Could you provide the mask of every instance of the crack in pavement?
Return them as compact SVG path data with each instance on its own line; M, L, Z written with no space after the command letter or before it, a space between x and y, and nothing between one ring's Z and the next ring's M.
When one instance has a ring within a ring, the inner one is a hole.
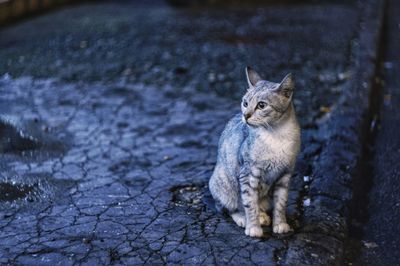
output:
M74 67L81 70L87 56L98 60L97 54L105 53L109 47L121 47L121 54L116 57L126 56L124 47L148 47L137 59L145 57L150 65L130 66L138 71L137 76L115 77L107 71L114 73L114 65L104 63L109 67L97 68L99 62L90 64L100 73L84 73L83 81L73 80L74 72L64 74L69 77L53 78L3 75L0 79L0 106L13 102L7 109L1 108L2 114L17 116L21 124L36 120L40 121L40 130L49 134L38 137L46 143L52 139L67 144L63 152L51 152L53 143L27 154L0 153L0 169L9 180L24 180L31 174L38 180L46 180L46 189L38 194L48 195L31 202L16 200L0 206L0 263L53 265L57 263L70 265L95 264L162 264L166 263L187 264L278 264L292 237L280 239L269 235L262 239L251 239L227 217L214 212L206 184L215 163L218 138L227 120L239 110L239 90L245 83L243 69L226 62L253 62L272 77L291 69L300 73L295 99L296 109L303 127L303 147L290 192L288 212L290 221L298 229L302 224L302 215L308 207L302 205L302 197L310 192L303 187L315 181L305 182L303 176L312 176L313 164L323 150L325 140L318 130L329 110L328 106L333 106L348 79L340 77L346 73L350 58L346 58L357 24L357 11L351 6L334 6L333 11L317 6L304 6L300 10L275 7L273 11L261 9L254 14L248 11L233 11L227 15L235 23L226 26L226 18L217 12L193 11L193 17L176 10L154 10L154 21L137 13L133 16L120 6L121 15L98 33L105 36L101 40L88 35L88 49L77 49L73 41L81 36L77 31L96 21L73 20L65 38L56 32L47 45L55 46L57 53L65 52L65 56L73 55ZM109 17L94 5L68 9L48 17L57 20L93 7L101 16ZM27 24L2 31L5 37L0 40L0 47L5 46L13 31L21 27L34 44L38 40L32 37ZM126 36L119 45L109 34L125 27L131 18L138 27L130 27ZM155 29L165 24L171 35L149 35L138 25L139 21ZM188 55L186 60L211 67L194 72L181 61L181 53ZM265 49L256 43L249 43L245 34L247 30L268 44ZM291 41L300 43L301 52L292 48L282 36L291 32ZM93 82L89 77L98 75L113 76L112 81ZM317 45L304 32L316 31L320 38ZM36 45L29 57L33 60L44 51ZM1 57L6 49L10 58L15 46L0 50ZM198 34L190 35L191 27L203 28ZM342 37L331 43L330 37L336 33ZM169 56L157 47L170 47ZM56 77L60 77L56 65L51 71ZM33 23L42 23L50 18L44 17ZM344 17L343 21L337 22L335 14ZM337 23L343 23L348 26L343 30ZM280 23L280 16L290 17ZM198 43L199 47L190 47L190 43ZM321 227L322 235L330 231ZM323 15L313 11L318 7ZM0 61L0 69L4 69L4 63ZM219 34L222 28L227 36ZM267 56L262 59L260 51ZM321 69L320 64L328 64ZM267 51L276 50L276 54Z

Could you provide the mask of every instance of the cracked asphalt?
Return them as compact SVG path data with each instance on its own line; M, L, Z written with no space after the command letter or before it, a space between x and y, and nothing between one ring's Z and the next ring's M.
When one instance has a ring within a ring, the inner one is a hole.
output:
M240 98L246 87L244 71L246 65L254 66L267 80L278 81L288 72L294 73L297 79L295 105L303 131L303 145L290 193L288 213L290 222L296 230L302 227L302 212L314 203L307 195L314 162L325 144L319 129L325 122L350 77L351 54L357 48L355 37L359 28L360 10L353 4L301 4L281 6L176 9L165 5L145 6L128 2L100 3L73 6L0 29L0 192L5 191L0 197L0 264L45 265L144 264L281 264L292 237L278 238L267 231L264 239L251 239L225 215L216 213L206 185L215 163L219 135L228 119L240 110Z

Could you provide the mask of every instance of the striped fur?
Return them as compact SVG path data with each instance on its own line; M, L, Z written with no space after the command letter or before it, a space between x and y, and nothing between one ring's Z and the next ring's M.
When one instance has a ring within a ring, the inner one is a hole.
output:
M295 86L291 75L286 76L281 83L274 83L262 80L255 71L248 68L246 70L249 86L247 93L243 96L242 112L231 119L226 126L221 136L219 144L217 163L209 182L210 191L217 203L229 211L233 219L239 226L244 227L246 235L260 237L263 233L261 226L270 224L271 220L267 213L270 208L270 195L272 195L273 209L273 233L285 233L291 230L286 221L286 206L290 181L300 147L300 128L297 121L292 101L292 93Z

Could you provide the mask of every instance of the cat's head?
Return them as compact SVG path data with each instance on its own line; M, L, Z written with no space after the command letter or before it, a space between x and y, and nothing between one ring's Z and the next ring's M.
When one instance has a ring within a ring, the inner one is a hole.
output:
M243 97L241 106L244 122L253 127L263 127L270 128L279 124L290 108L291 104L294 86L294 80L291 74L286 75L280 83L270 82L262 79L254 70L249 67L246 67L246 74L249 87L246 93Z

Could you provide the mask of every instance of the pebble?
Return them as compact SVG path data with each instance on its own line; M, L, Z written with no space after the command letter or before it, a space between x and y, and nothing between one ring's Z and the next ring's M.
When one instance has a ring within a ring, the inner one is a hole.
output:
M311 202L310 198L305 198L303 201L303 206L307 207L310 206Z

